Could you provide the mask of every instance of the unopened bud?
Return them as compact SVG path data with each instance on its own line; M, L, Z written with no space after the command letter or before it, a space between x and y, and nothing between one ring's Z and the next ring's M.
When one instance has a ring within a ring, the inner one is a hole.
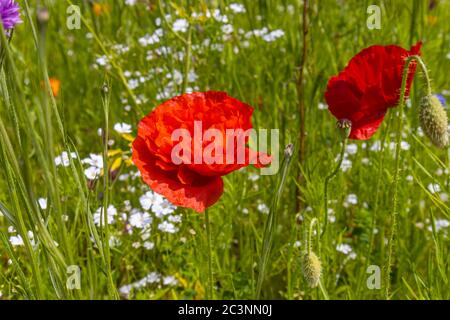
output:
M440 101L436 96L432 95L426 95L422 100L420 105L419 116L421 126L424 132L434 145L439 148L444 148L448 143L448 120L446 112L442 105Z
M48 9L44 7L39 7L37 11L37 19L40 24L47 24L50 18L50 15Z
M311 251L311 252L303 255L302 260L302 269L304 277L310 287L313 288L317 287L319 285L322 269L320 260L315 253Z

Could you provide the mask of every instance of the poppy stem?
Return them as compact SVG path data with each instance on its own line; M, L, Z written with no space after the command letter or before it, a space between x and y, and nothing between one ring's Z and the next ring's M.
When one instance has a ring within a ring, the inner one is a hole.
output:
M391 285L390 276L393 262L394 244L397 228L398 202L398 185L400 177L400 163L401 147L400 149L402 135L403 117L403 110L405 102L406 90L410 66L413 61L417 62L421 68L426 80L428 93L431 94L431 84L427 69L421 58L416 55L407 57L403 70L402 81L398 106L397 123L396 148L395 149L395 168L393 184L392 203L392 230L389 238L388 255L385 267L385 293L386 299L390 299L390 283Z
M208 209L205 209L205 221L207 238L208 252L208 278L207 299L209 300L214 299L213 286L213 272L212 251L212 246L211 229L209 215Z
M315 224L318 224L318 222L317 218L313 218L310 223L308 236L307 249L307 254L310 255L312 250L312 239L313 231Z
M343 161L347 143L347 137L343 137L342 143L341 145L341 149L338 162L334 170L325 178L324 187L324 215L323 228L321 236L321 238L323 237L326 231L328 223L328 186L330 181L337 175L339 171Z

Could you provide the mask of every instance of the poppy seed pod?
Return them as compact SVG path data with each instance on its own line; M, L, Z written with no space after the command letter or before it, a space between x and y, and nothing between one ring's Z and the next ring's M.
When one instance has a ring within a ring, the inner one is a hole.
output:
M303 274L308 284L311 288L316 288L319 284L321 273L322 267L321 269L321 264L320 260L315 253L311 251L310 253L305 253L302 258L302 268Z
M342 119L338 121L336 125L338 129L339 129L343 139L345 139L349 138L351 131L352 127L352 123L350 120L346 119Z
M419 114L420 122L421 126L425 133L435 146L440 148L444 148L448 143L448 120L446 112L442 105L440 101L436 96L432 95L426 95L422 100L420 106Z

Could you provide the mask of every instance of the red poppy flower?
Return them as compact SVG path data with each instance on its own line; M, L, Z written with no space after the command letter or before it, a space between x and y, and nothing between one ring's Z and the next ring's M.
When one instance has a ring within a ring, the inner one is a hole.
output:
M271 158L261 159L265 156L251 150L245 146L248 141L248 136L242 135L242 140L236 139L231 143L226 143L227 132L243 131L252 129L251 117L253 110L250 106L221 92L208 91L185 94L171 99L163 103L141 120L138 129L138 134L132 145L133 153L133 161L140 171L143 179L154 191L163 195L171 202L178 206L192 208L198 212L202 212L217 201L223 192L223 185L222 176L252 163L259 167L263 161L267 165ZM174 157L174 151L181 146L188 147L188 152L181 152ZM173 133L177 130L184 133L180 139L174 139ZM243 146L241 154L239 148L239 140ZM210 161L216 157L224 161ZM206 132L216 134L208 137ZM229 161L225 157L231 154ZM238 159L240 153L242 159Z
M398 46L392 45L386 46L374 45L363 50L351 59L346 68L336 76L334 76L329 80L325 97L331 113L339 120L348 119L352 124L350 139L367 140L376 132L389 108L397 106L399 98L402 79L402 73L406 58L411 55L420 55L421 41L408 51ZM405 97L408 97L416 66L415 62L411 64L409 71Z

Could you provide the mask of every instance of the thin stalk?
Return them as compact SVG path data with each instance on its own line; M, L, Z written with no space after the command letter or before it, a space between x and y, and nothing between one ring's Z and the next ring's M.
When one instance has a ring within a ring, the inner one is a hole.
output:
M369 239L369 246L367 254L367 258L368 264L371 255L374 241L374 229L376 226L376 219L379 206L379 200L381 180L382 175L384 166L384 162L385 158L384 154L384 147L386 139L389 133L391 119L389 119L387 127L381 141L380 152L380 160L376 183L376 190L374 208L372 217L370 234Z
M322 279L320 279L319 282L319 288L321 292L324 297L325 300L329 300L330 299L328 294L322 282Z
M259 261L259 271L257 283L256 294L256 299L259 299L261 294L262 285L264 281L266 269L269 258L272 245L274 232L276 225L277 217L277 213L278 203L284 188L285 183L291 160L293 154L294 146L290 143L286 148L284 154L285 155L283 160L282 167L281 175L278 181L277 190L272 202L270 209L269 216L266 222L264 231L263 242L263 246Z
M185 69L182 87L182 93L186 93L186 90L188 85L190 68L192 50L191 49L192 28L189 24L187 43L186 41L185 48L186 52L185 65Z
M298 139L299 141L299 145L298 152L299 162L302 167L304 166L306 150L306 109L304 101L304 76L307 58L308 47L307 36L309 32L308 11L309 0L303 0L302 29L302 51L301 60L299 66L299 71L296 85L297 87L297 95L300 126ZM300 187L302 184L304 179L302 170L300 170L298 176L298 186L296 190L296 209L299 213L302 206L301 200Z
M321 238L323 237L326 231L328 223L328 186L330 182L338 173L342 164L347 143L347 138L343 138L341 149L338 162L334 170L325 178L324 187L324 197L323 195L324 203L324 215L323 228L321 236Z
M110 95L110 86L105 84L102 90L103 97L102 98L104 113L104 119L105 121L103 143L104 147L103 154L103 203L102 212L103 216L100 225L101 229L103 224L104 235L102 232L102 245L104 248L106 263L106 269L108 284L108 290L110 295L115 299L119 299L119 297L113 281L111 267L111 259L109 243L110 237L107 208L109 204L109 183L108 160L108 150L109 128L109 117Z
M213 285L214 280L213 275L213 268L212 247L212 243L211 228L209 216L209 210L206 209L205 212L206 235L207 236L208 256L208 278L207 299L209 300L214 299L214 293L213 289L214 283Z
M405 102L406 88L410 65L414 60L418 63L422 70L426 79L428 94L431 94L431 87L430 80L427 69L425 65L419 56L409 56L406 60L403 70L402 77L402 81L399 100L397 118L396 152L395 153L395 168L393 184L392 205L392 226L388 248L388 255L385 267L385 295L386 299L390 299L390 283L391 285L390 276L393 262L394 246L394 242L397 230L398 200L398 186L400 174L400 161L401 149L400 147L402 135L403 117L403 110Z
M376 183L373 212L372 213L371 226L369 232L369 239L366 256L366 261L365 268L361 271L358 283L357 293L356 296L359 296L362 284L366 275L365 271L366 271L371 262L371 257L374 244L375 240L375 234L374 230L377 224L377 219L379 207L380 189L384 166L385 160L385 144L387 136L389 135L392 119L393 118L389 117L386 128L384 131L381 141L379 155L379 167L377 173Z
M313 229L316 223L318 223L318 222L317 218L313 218L310 223L308 235L307 248L307 254L310 255L312 250L312 241Z

